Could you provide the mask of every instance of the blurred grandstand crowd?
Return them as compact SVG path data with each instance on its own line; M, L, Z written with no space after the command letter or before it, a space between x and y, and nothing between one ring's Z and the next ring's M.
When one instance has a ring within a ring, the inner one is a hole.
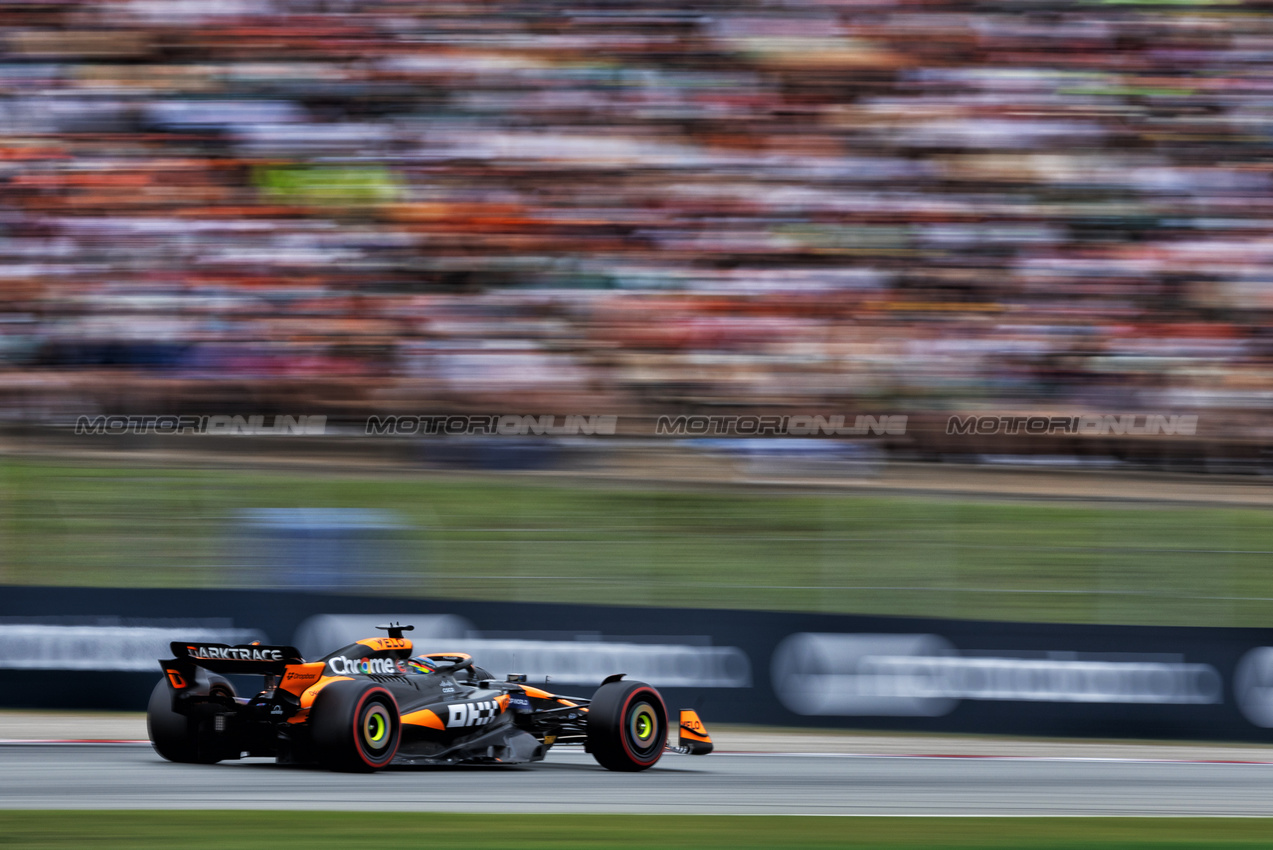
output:
M765 412L1102 411L1198 412L1214 437L1262 442L1273 394L1273 193L1273 18L1256 6L1101 2L742 0L684 3L650 0L0 0L0 412L12 421L100 411L179 413L230 404L260 412L351 414L456 410L633 413L728 409Z

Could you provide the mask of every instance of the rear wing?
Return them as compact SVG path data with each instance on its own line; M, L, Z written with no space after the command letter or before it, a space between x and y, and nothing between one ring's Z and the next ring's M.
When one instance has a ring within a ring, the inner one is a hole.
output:
M170 648L175 658L168 661L161 660L160 665L166 670L172 667L197 666L217 673L228 674L247 674L282 675L288 665L304 663L299 650L291 646L279 646L255 644L233 646L224 644L171 642Z

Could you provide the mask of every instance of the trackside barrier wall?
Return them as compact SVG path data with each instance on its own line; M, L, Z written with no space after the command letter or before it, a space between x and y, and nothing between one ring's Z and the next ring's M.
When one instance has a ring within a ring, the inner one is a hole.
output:
M266 591L5 587L0 595L0 706L143 710L169 639L296 644L311 659L371 633L375 623L392 617L418 625L412 636L419 651L467 651L497 676L517 671L560 692L588 696L605 675L620 671L658 686L673 706L696 708L705 721L792 726L1052 736L1173 738L1273 742L1273 629L1181 628L1070 625L692 609L663 609L389 598Z

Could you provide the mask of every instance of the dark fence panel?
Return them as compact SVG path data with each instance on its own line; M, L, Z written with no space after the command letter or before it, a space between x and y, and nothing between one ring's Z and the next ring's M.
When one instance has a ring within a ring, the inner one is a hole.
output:
M270 591L86 589L6 587L0 597L0 706L141 709L160 672L155 661L171 639L296 643L311 658L370 633L375 622L393 617L416 622L415 642L420 651L469 651L495 674L522 672L560 692L587 696L605 674L621 671L659 686L673 707L694 707L710 721L774 725L1054 736L1168 738L1273 741L1273 630L1096 626L688 609L666 609L384 598Z

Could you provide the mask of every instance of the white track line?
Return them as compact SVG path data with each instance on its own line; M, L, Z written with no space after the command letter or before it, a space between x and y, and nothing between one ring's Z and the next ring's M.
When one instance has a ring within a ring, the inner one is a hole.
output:
M1042 756L986 755L964 754L940 754L838 753L721 751L716 751L714 755L727 756L783 757L834 758L932 760L991 760L1045 762L1097 762L1130 763L1194 764L1273 765L1273 761L1208 759L1182 759L1138 757Z
M718 751L713 755L729 757L786 757L809 758L883 759L934 760L987 760L1041 762L1081 762L1188 764L1246 765L1273 766L1273 761L1210 759L1185 759L1134 757L1051 756L982 755L974 754L872 753L779 752L739 751ZM0 739L0 745L91 745L106 744L149 745L150 741L143 739ZM668 754L673 758L681 754Z

